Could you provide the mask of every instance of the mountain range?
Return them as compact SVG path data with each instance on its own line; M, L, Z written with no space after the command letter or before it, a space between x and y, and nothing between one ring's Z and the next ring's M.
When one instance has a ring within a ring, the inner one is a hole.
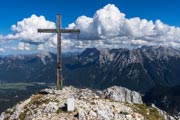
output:
M88 48L78 55L64 55L62 59L63 61L63 73L64 85L72 85L76 87L84 88L86 87L96 89L104 89L114 85L126 87L126 88L140 92L143 96L143 100L147 103L154 103L159 107L173 114L173 113L178 114L180 106L178 100L180 100L179 96L180 84L179 72L180 70L180 50L172 48L166 47L147 47L145 46L140 48L131 50L123 48L115 49L105 49L99 50L95 48ZM19 55L4 57L0 57L0 81L3 82L44 82L51 83L55 81L56 77L56 55L51 53L40 53L42 54L24 55ZM178 105L173 105L176 103Z
M142 93L145 93L155 86L157 85L171 87L175 86L180 84L179 74L180 68L180 51L176 49L171 48L159 47L156 48L152 47L142 47L142 48L131 50L125 49L119 48L121 49L104 49L100 51L95 48L87 49L84 51L73 61L73 58L64 58L64 78L67 84L71 84L84 87L83 86L101 89L103 89L113 85L118 85L126 87L130 89L135 90ZM70 77L73 76L73 80L72 77Z

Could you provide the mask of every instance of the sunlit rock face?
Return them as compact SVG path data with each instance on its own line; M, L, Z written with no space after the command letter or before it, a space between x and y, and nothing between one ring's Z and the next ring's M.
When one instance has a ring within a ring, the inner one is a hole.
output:
M142 100L140 93L133 91L132 91L128 89L123 87L114 86L109 88L108 88L104 90L103 90L102 94L104 98L112 99L118 101L132 103L142 104L143 103Z

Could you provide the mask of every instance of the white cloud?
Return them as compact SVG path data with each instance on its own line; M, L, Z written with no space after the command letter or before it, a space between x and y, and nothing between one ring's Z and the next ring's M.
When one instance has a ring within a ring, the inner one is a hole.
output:
M73 29L73 28L77 28L81 30L81 39L85 40L89 39L93 40L94 39L98 39L99 37L97 34L97 32L95 28L95 24L93 23L93 19L85 16L80 16L76 21L76 23L74 23L70 24L68 28Z
M110 48L129 47L139 47L145 45L150 46L148 45L155 46L160 45L176 47L180 47L180 28L178 27L170 26L166 24L159 20L157 20L154 22L151 20L142 19L138 17L130 18L126 18L125 14L120 11L114 4L109 4L96 11L93 17L82 16L78 17L74 23L69 24L67 28L74 29L72 28L77 28L81 30L80 36L80 40L78 43L76 34L63 34L62 39L62 51L70 51L77 50L77 47L82 48L81 49L89 47L106 48L106 47ZM18 21L16 25L12 25L11 29L12 29L13 33L6 36L0 35L0 40L19 40L21 43L18 44L18 48L24 50L30 50L30 44L38 44L37 49L41 51L48 51L52 49L56 49L57 44L56 35L54 34L41 33L37 33L37 28L55 28L55 23L47 20L44 18L46 17L33 15L31 17L23 19L22 21Z
M18 50L23 50L30 51L31 49L31 48L29 43L19 42L18 45Z
M180 47L180 28L178 27L170 26L165 24L159 20L156 20L153 24L153 21L149 21L145 19L140 19L139 17L131 18L126 18L124 13L120 12L120 11L116 6L112 4L109 4L99 10L97 10L92 18L84 16L78 17L78 19L73 23L69 25L69 28L78 28L81 30L80 37L83 40L91 40L93 39L92 43L88 43L88 44L84 42L84 46L90 46L88 45L94 46L105 47L107 46L111 48L116 47L120 47L127 46L131 47L133 46L154 45L162 45L176 47ZM94 40L97 40L96 45L92 45L94 44Z
M5 52L5 49L4 48L0 48L0 53Z
M96 26L95 30L96 29L98 33L98 34L101 38L112 37L120 35L121 27L121 23L123 23L125 19L125 14L120 12L118 8L113 5L109 5L111 4L107 5L102 9L98 10L94 15L93 19L94 23Z
M52 47L56 46L56 41L55 36L56 38L55 34L47 33L38 33L37 30L38 28L51 29L55 28L55 23L50 21L46 20L44 16L37 16L33 14L33 15L28 18L25 18L21 21L17 22L17 24L11 26L11 31L12 29L13 34L9 34L5 36L0 35L0 41L3 43L9 41L19 41L18 45L13 47L10 47L14 50L22 50L27 51L31 50L31 44L35 44L39 45L40 44L45 44L46 42L47 47ZM48 43L50 44L47 44Z
M12 25L11 28L14 34L10 34L4 37L4 39L11 40L20 40L25 42L34 43L44 42L53 36L49 33L43 34L38 33L37 30L39 28L55 28L55 23L51 22L47 20L42 16L39 16L39 17L33 14L31 17L23 19L22 21L17 22L17 24L16 25Z
M80 16L76 21L76 22L69 25L68 28L79 28L81 31L80 36L82 40L87 40L102 39L105 37L112 37L116 36L120 34L120 23L124 21L125 19L125 14L120 12L114 5L108 5L101 9L99 10L95 13L93 18L88 17L84 16Z

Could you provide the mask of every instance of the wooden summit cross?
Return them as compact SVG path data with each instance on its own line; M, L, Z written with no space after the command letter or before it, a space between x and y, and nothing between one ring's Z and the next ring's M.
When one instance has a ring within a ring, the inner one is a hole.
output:
M38 29L38 32L51 33L57 33L57 76L56 83L57 89L62 89L63 85L62 72L62 66L61 51L61 33L80 33L80 30L78 29L61 29L61 17L58 13L56 16L57 21L56 25L57 23L56 29Z

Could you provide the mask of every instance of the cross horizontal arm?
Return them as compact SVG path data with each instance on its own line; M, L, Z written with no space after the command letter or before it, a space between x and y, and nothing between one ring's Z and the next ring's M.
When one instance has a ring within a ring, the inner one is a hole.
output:
M80 33L80 30L78 29L60 29L60 33ZM38 29L38 32L42 33L40 32L47 33L57 33L58 32L57 29Z
M60 32L63 33L80 33L80 29L60 29Z
M49 33L57 33L57 29L38 29L38 32L42 33L40 32Z

